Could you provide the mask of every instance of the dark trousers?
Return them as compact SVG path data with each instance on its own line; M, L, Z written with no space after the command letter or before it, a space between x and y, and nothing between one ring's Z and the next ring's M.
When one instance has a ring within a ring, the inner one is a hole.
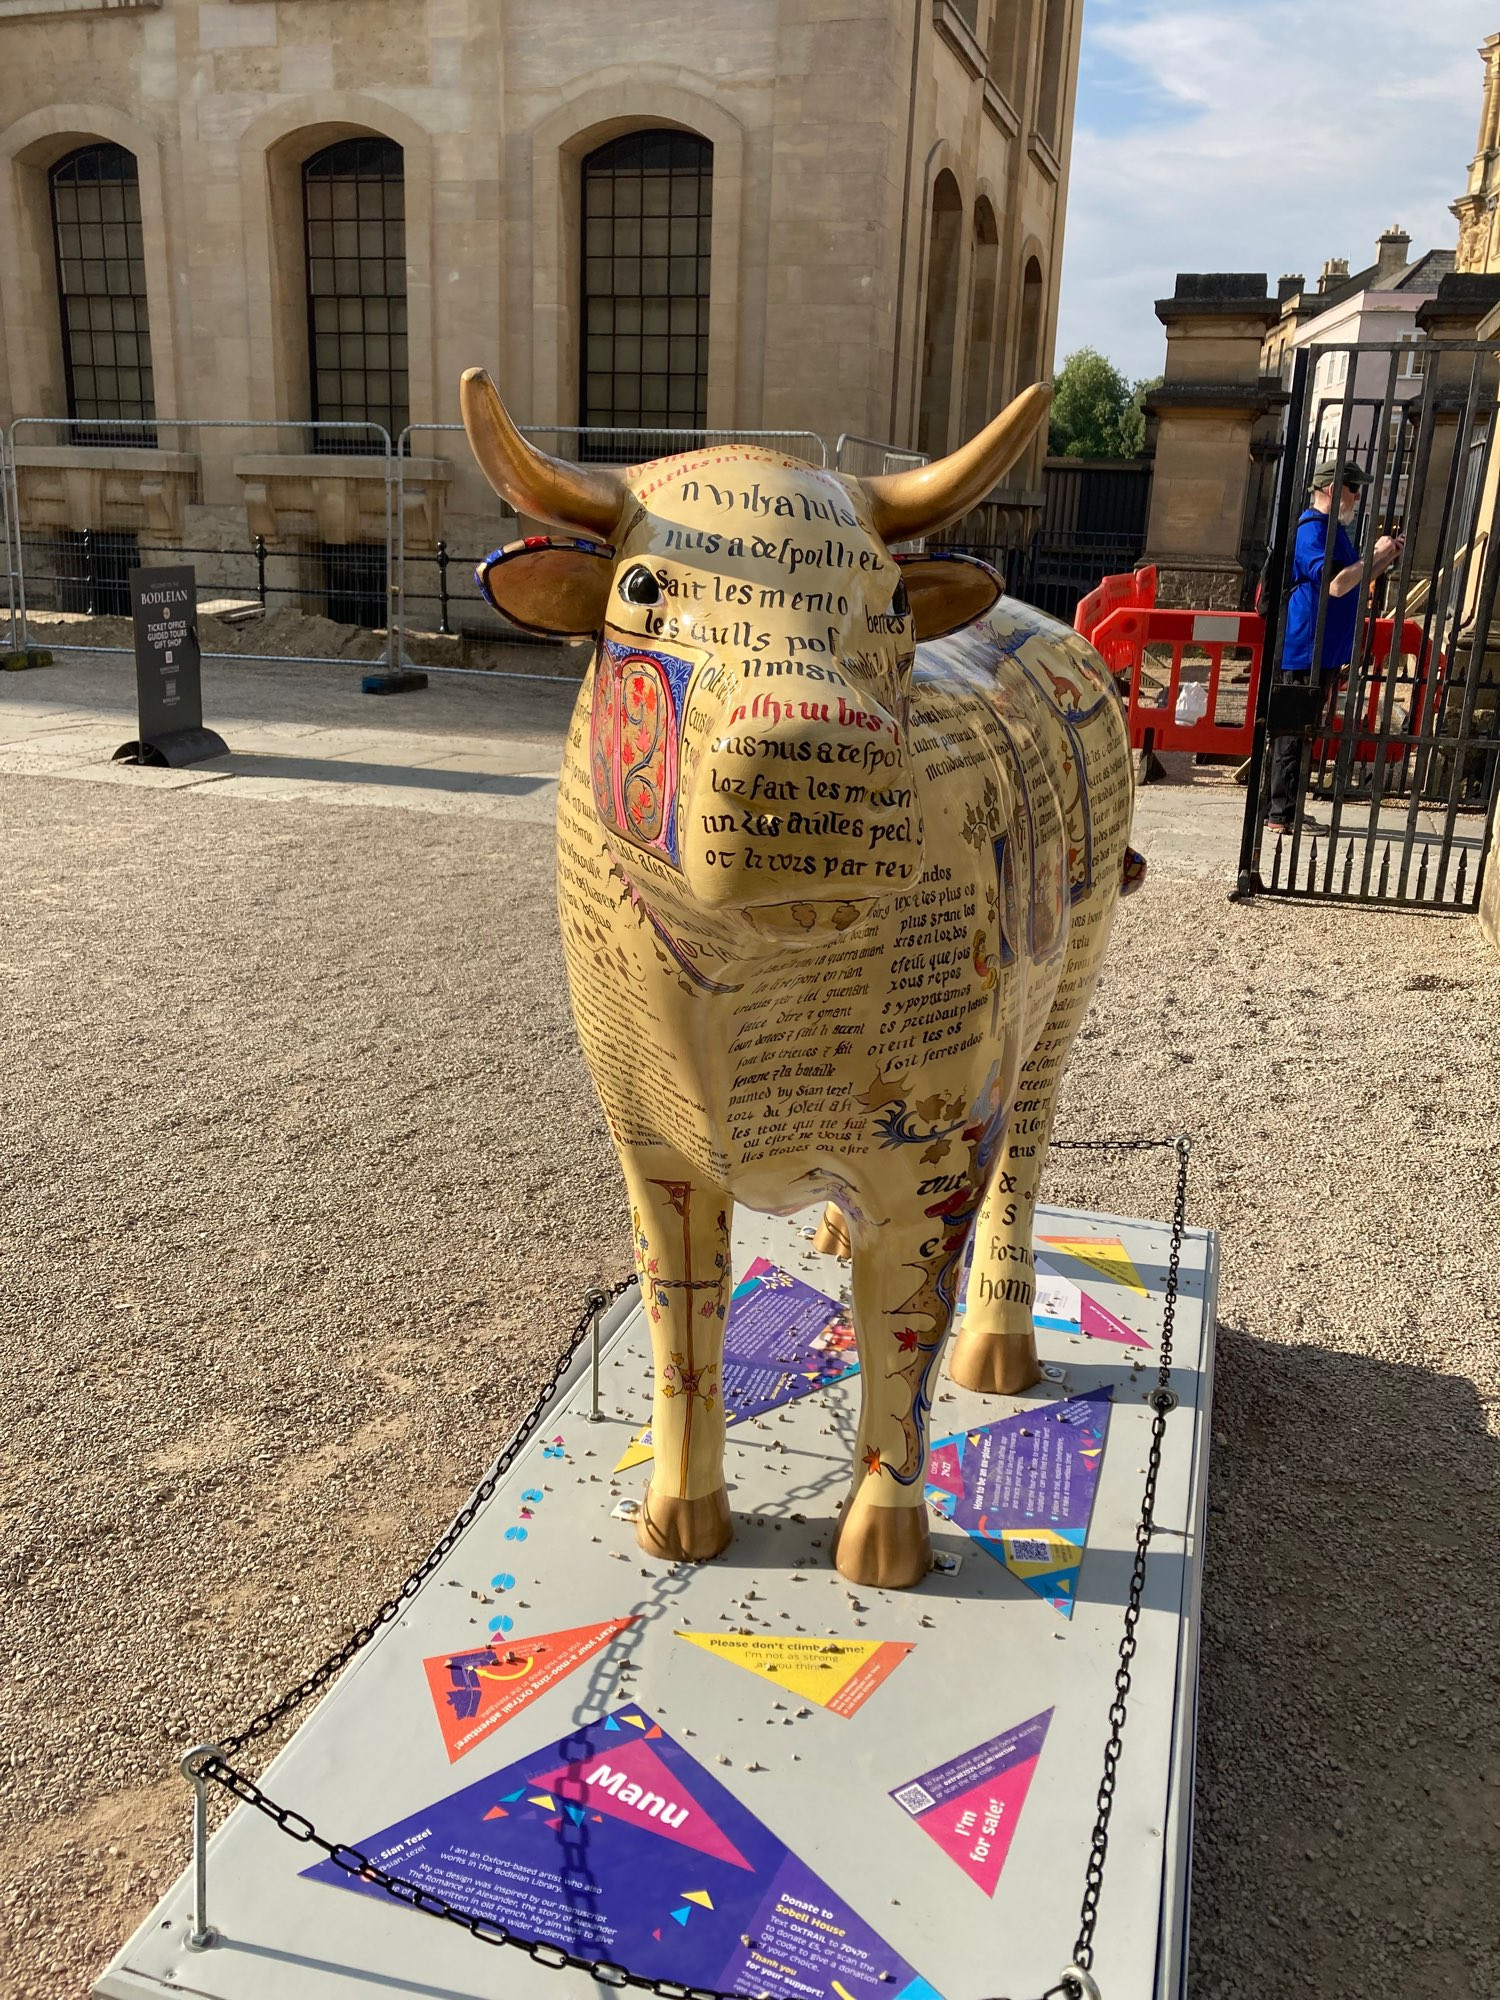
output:
M1292 723L1300 733L1274 737L1272 750L1269 818L1291 824L1299 806L1302 751L1309 733L1315 733L1326 725L1342 668L1323 668L1315 676L1305 672L1282 674L1277 692L1277 705L1283 721Z

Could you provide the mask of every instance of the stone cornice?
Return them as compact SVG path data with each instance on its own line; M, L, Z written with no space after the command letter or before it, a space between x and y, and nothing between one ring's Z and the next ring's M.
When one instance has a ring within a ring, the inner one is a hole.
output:
M1051 146L1039 131L1032 130L1028 144L1029 155L1055 185L1060 180L1061 164Z
M1000 88L991 77L986 76L983 86L983 106L986 114L1009 137L1014 137L1019 129L1019 117Z
M1279 388L1267 389L1257 380L1254 384L1214 383L1164 384L1147 395L1141 407L1149 415L1168 410L1183 414L1222 414L1231 412L1259 414L1284 405L1288 401L1287 393Z
M157 11L161 9L164 0L0 0L0 22L17 19L34 19L72 15L95 15Z
M933 21L938 34L953 50L971 77L983 77L986 67L984 51L975 34L951 0L933 0Z

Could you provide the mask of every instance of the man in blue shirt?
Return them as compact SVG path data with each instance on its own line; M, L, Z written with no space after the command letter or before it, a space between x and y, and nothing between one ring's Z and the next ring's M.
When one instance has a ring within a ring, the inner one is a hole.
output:
M1366 567L1348 531L1358 512L1361 490L1371 482L1358 465L1328 459L1316 465L1311 503L1297 524L1290 590L1280 660L1283 690L1299 690L1302 727L1315 729L1325 722L1340 676L1354 654ZM1277 736L1273 746L1267 830L1274 835L1290 834L1298 814L1303 736ZM1369 568L1372 581L1399 560L1405 537L1382 536L1376 543ZM1323 627L1316 670L1312 660L1321 604ZM1340 495L1331 549L1328 538L1335 491ZM1304 812L1303 828L1316 824Z

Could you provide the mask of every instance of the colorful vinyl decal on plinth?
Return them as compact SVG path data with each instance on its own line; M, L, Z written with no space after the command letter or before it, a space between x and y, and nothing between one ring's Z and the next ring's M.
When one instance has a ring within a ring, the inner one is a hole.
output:
M1150 1337L1134 1329L1056 1269L1039 1254L1034 1263L1035 1284L1034 1319L1036 1327L1059 1331L1146 1350L1154 1344Z
M360 1847L384 1869L479 1916L584 1956L621 1964L649 1978L727 1989L847 1996L847 2000L939 2000L939 1996L800 1860L640 1708L628 1705L363 1840ZM304 1872L307 1878L385 1899L385 1891L325 1860Z
M914 1649L911 1643L733 1633L719 1635L678 1631L674 1635L749 1671L798 1696L844 1717L852 1716Z
M1110 1281L1127 1287L1143 1297L1150 1296L1122 1239L1115 1237L1037 1235L1037 1245L1058 1257L1080 1263Z
M890 1795L987 1895L993 1898L1054 1712L1050 1709L895 1789Z
M763 1258L756 1258L732 1292L726 1326L722 1381L726 1423L730 1427L799 1399L859 1371L847 1308ZM631 1443L615 1468L618 1473L653 1457L649 1426Z
M1150 1298L1123 1243L1117 1238L1038 1238L1033 1260L1034 1292L1033 1320L1037 1328L1144 1349L1153 1348L1155 1339L1128 1324L1056 1266L1066 1262L1138 1292L1144 1298ZM975 1247L972 1234L966 1251L958 1311L965 1310ZM1043 1254L1042 1245L1050 1246L1052 1257Z
M449 1760L455 1761L637 1622L633 1615L602 1623L519 1639L497 1638L488 1645L427 1658L423 1663Z
M1021 1582L1070 1619L1108 1432L1112 1391L1107 1387L1060 1403L1043 1405L934 1443L927 1476L926 1495L940 1516L961 1528Z

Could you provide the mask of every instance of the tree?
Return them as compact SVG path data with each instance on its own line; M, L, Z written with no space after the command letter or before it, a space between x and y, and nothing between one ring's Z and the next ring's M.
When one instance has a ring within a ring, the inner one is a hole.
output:
M1144 444L1143 398L1159 384L1160 377L1132 383L1105 357L1093 348L1083 348L1068 356L1056 375L1048 448L1055 455L1089 458L1134 457Z

